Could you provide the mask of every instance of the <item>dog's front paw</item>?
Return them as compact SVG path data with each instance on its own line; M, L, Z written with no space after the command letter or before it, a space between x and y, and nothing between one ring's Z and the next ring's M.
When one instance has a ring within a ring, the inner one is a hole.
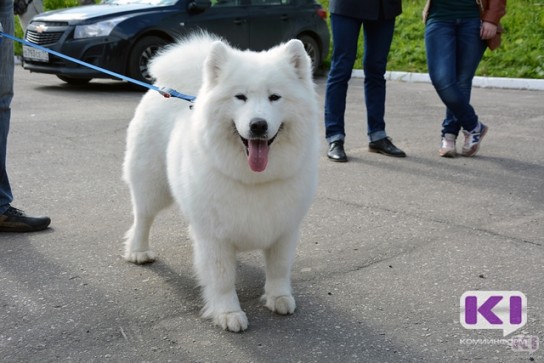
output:
M293 314L296 308L296 304L294 299L292 295L285 295L281 296L273 296L271 297L267 296L263 296L263 299L266 301L265 306L272 311L277 313L283 315Z
M235 311L237 312L221 313L214 317L214 323L219 326L226 330L234 332L238 332L246 330L248 327L248 320L246 314L242 311Z
M150 263L154 262L156 258L156 254L152 251L150 250L146 250L148 251L140 252L129 252L127 251L124 256L125 260L136 264L143 264Z

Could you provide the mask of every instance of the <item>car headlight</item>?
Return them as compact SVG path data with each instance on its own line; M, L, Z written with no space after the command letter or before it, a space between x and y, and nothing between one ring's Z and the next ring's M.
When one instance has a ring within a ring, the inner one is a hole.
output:
M94 37L108 36L112 31L116 25L128 17L120 17L111 19L91 24L83 25L79 25L75 27L74 35L74 39L80 39Z

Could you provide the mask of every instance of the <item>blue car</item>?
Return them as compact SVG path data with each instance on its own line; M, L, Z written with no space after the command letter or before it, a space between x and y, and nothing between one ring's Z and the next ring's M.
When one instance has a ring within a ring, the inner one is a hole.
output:
M301 39L313 63L314 72L320 68L329 48L330 37L326 21L326 11L314 0L216 0L211 2L207 0L106 0L98 5L89 5L47 12L34 17L28 26L25 36L27 41L86 62L147 83L153 82L148 72L148 62L160 48L194 31L205 30L223 37L233 46L242 49L263 50L294 38ZM111 76L53 55L41 50L25 45L23 49L23 67L32 72L53 74L68 84L84 84L95 78L113 78Z

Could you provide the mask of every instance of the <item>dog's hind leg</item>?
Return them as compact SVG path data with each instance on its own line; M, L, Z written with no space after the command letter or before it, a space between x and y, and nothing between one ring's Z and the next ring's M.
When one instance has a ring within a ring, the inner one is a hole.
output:
M149 232L154 219L154 217L141 215L135 215L132 227L127 232L125 238L125 252L124 257L127 261L138 264L151 263L156 259L156 255L153 251L149 249Z
M295 300L292 295L291 282L290 278L292 265L296 251L296 247L299 235L297 231L282 238L268 249L264 250L264 254L266 263L266 272L265 293L262 298L266 307L272 311L282 315L293 314L296 308Z
M195 266L200 285L202 286L205 305L202 311L202 317L214 320L214 324L220 326L226 330L237 332L246 330L248 326L247 316L241 309L235 289L236 259L236 253L232 246L226 244L222 241L208 241L198 240L195 234L193 233L195 256L194 254Z
M149 263L154 261L156 257L155 253L149 248L149 235L152 224L157 214L172 203L172 198L169 191L168 185L163 181L151 180L151 177L147 177L147 181L138 178L135 182L128 182L131 190L134 220L132 227L127 232L125 238L125 252L124 256L125 260L138 264Z

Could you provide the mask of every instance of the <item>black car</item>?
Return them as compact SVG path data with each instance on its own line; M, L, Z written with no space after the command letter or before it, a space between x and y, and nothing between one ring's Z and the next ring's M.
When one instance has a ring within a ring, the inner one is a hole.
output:
M212 2L205 0L106 0L98 5L82 6L43 13L33 18L24 36L27 41L111 71L148 83L153 81L147 72L147 63L160 47L173 42L189 33L202 29L221 36L233 46L242 49L263 50L293 38L301 39L313 62L314 71L320 67L329 49L329 32L325 19L327 14L315 0L216 0ZM113 78L108 75L29 46L25 45L23 49L23 67L32 72L55 74L60 79L71 84L84 84L95 78Z

